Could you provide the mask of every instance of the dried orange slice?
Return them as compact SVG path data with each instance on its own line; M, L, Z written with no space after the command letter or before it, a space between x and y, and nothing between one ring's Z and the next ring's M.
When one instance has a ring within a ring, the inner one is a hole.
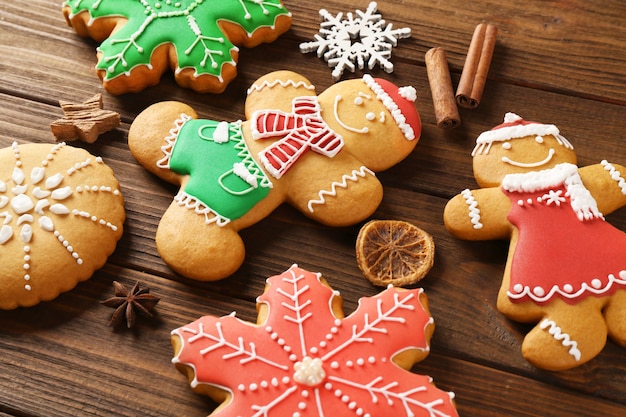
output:
M432 236L423 230L407 222L395 220L372 220L362 227L356 240L356 256L359 268L368 280L375 285L382 286L394 285L399 286L412 284L423 278L434 264L434 242Z

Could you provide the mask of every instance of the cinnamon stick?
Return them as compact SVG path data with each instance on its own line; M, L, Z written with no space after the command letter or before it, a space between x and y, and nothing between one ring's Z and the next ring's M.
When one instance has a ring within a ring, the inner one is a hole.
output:
M458 104L463 107L472 109L477 107L480 102L486 82L489 69L495 46L498 29L495 25L482 23L477 26L474 32L468 51L456 94L456 99Z
M430 49L426 54L425 59L428 79L432 96L437 125L439 128L454 128L460 125L460 117L455 99L453 88L448 65L446 57L445 50L439 47Z

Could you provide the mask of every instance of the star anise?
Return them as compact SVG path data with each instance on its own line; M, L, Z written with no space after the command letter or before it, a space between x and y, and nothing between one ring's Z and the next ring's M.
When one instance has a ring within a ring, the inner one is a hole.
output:
M141 288L138 280L130 291L121 283L114 281L113 283L115 296L101 302L104 306L115 308L115 310L108 325L116 327L125 321L128 328L133 327L137 313L149 318L153 317L152 311L161 298L150 294L150 289L146 287Z

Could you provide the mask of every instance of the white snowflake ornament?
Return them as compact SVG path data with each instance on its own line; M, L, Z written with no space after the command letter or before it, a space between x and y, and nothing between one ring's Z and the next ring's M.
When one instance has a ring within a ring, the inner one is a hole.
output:
M349 12L343 20L343 12L334 16L324 9L319 12L322 19L319 34L314 35L315 41L300 43L300 52L305 53L317 51L317 56L324 59L333 68L332 77L336 82L340 79L345 69L354 72L357 66L361 71L366 67L371 70L378 64L382 68L388 73L393 72L393 65L389 60L392 50L397 44L397 40L410 37L411 32L410 28L393 29L391 24L386 25L385 21L377 11L377 2L371 2L365 12L356 9L356 17Z

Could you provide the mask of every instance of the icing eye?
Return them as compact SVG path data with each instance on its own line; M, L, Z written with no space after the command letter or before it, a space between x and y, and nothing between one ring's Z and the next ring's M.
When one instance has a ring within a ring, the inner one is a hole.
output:
M354 100L354 104L358 106L363 104L363 98L361 97L356 97Z
M544 143L544 140L542 136L536 136L535 141L540 144Z
M368 112L365 117L368 121L372 121L376 119L376 117L375 113L371 112Z
M502 144L502 148L506 150L510 150L512 146L510 143L511 142L505 142Z

